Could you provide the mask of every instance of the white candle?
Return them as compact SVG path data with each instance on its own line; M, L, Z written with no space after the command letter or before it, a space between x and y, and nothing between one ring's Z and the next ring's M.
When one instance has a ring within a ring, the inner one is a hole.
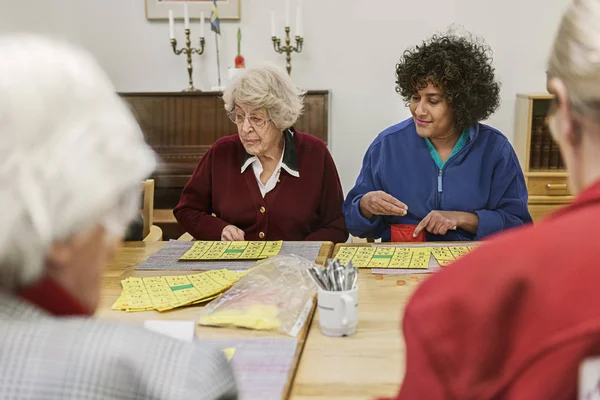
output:
M275 13L272 9L270 12L271 18L271 35L272 37L276 37L276 26L275 17Z
M285 11L285 26L288 27L290 26L290 0L286 0Z
M169 25L170 39L174 39L175 37L175 31L174 22L173 11L171 10L169 10Z
M186 1L184 4L184 27L185 29L189 29L189 17L188 8L188 4Z
M200 25L200 37L204 37L204 27L205 17L204 12L201 12L200 20L201 18Z
M302 8L300 5L297 7L296 20L296 36L302 36Z

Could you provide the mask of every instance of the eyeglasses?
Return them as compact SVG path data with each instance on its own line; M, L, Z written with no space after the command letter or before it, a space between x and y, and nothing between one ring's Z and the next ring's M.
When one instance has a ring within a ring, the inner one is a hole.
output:
M261 117L252 115L247 116L239 112L228 112L228 116L232 122L239 126L243 125L244 121L248 118L249 124L255 128L263 128L267 123L273 121L270 119L267 120Z

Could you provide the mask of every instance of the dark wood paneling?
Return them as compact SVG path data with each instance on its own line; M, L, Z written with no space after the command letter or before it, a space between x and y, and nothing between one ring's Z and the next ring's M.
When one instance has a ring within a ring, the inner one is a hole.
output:
M154 175L155 183L155 209L172 209L178 202L181 190L184 187L201 158L218 138L229 135L237 134L237 128L229 119L224 109L221 92L199 92L195 93L177 92L153 92L149 93L120 93L121 97L129 103L143 131L147 141L159 155L161 162ZM328 136L328 91L309 91L305 97L304 112L294 126L298 130L312 134L327 142ZM161 226L163 230L177 231L173 227Z

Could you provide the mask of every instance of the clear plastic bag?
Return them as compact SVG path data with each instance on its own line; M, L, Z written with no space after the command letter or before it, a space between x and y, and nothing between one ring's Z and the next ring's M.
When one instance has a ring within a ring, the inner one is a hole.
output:
M308 276L307 269L315 265L308 260L297 256L285 256L279 255L260 262L220 297L205 306L200 315L199 324L214 326L232 326L260 330L278 330L291 336L297 336L308 317L313 305L313 298L316 292L316 287L313 281Z

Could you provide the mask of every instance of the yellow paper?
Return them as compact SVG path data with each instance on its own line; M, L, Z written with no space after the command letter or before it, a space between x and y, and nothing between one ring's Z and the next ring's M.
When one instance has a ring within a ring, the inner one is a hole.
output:
M451 246L453 247L449 247L450 252L452 253L455 258L456 259L457 259L469 253L469 248L466 246Z
M266 242L263 250L260 256L261 259L264 259L272 257L278 255L280 251L283 244L283 242L281 241L277 241L273 242Z
M255 242L242 242L247 245L244 251L241 255L240 257L244 258L245 259L260 259L260 257L265 245L265 242L259 242L253 241Z
M440 265L441 266L447 266L461 257L476 249L477 246L451 246L447 247L437 248L432 248L432 253Z
M456 260L450 260L440 259L442 260L437 260L439 265L443 267L449 265L455 261Z
M351 259L355 267L362 268L383 268L406 269L427 269L432 254L441 266L445 266L455 261L464 255L476 249L478 245L471 245L467 246L429 247L373 247L351 246L341 246L335 258L346 265Z
M214 242L206 241L195 241L191 249L183 256L187 255L192 256L196 258L201 258L211 247L213 243Z
M342 246L335 257L340 261L345 264L351 260L356 267L363 268L405 268L428 269L431 252L431 247L420 248L398 247L364 247Z
M211 241L197 241L179 260L229 260L233 259L242 260L254 260L265 259L279 254L283 244L283 241L273 241L269 242L259 241L253 241L249 242L243 241Z
M410 264L408 268L415 269L427 269L429 265L431 254L430 248L411 248L412 257Z
M151 299L145 287L141 278L130 277L122 281L122 285L124 290L122 295L126 301L126 310L145 310L153 307Z
M363 268L367 268L374 254L375 254L376 248L372 247L358 247L356 252L353 258L353 263L356 267Z
M446 266L450 264L456 260L456 259L448 247L441 247L437 248L432 248L432 253L436 260L440 266Z
M231 348L227 348L222 350L226 357L228 361L232 361L231 360L235 354L236 350L235 346Z
M205 298L203 298L199 300L195 301L192 303L190 304L196 304L205 303L209 301L213 300L221 295L219 294L217 295Z
M411 249L407 248L396 248L394 254L390 263L388 267L391 268L409 268L412 257Z
M337 253L335 258L342 264L345 265L353 258L356 253L357 249L357 247L349 247L343 246L345 247L340 247L339 251Z
M210 271L210 273L195 274L188 276L190 283L194 285L201 298L213 297L224 291L224 288L229 288L243 276L234 272L226 270L220 270L218 271Z
M126 296L121 295L115 302L111 308L113 310L126 310L128 306L128 303L125 297Z
M389 265L392 259L396 249L392 247L380 247L375 249L376 250L371 260L368 265L371 268L387 268Z
M226 270L217 270L191 275L149 277L143 278L129 278L122 281L123 291L111 309L129 311L139 311L152 310L165 311L182 306L204 302L214 299L228 289L244 275Z
M199 323L203 325L220 326L233 326L257 330L272 330L277 329L282 325L277 317L278 309L276 306L270 305L255 304L246 309L234 310L230 309L226 310L218 310L209 315L200 318Z
M160 311L166 311L175 308L178 300L171 288L164 278L165 277L148 277L142 279L151 300L154 308Z

